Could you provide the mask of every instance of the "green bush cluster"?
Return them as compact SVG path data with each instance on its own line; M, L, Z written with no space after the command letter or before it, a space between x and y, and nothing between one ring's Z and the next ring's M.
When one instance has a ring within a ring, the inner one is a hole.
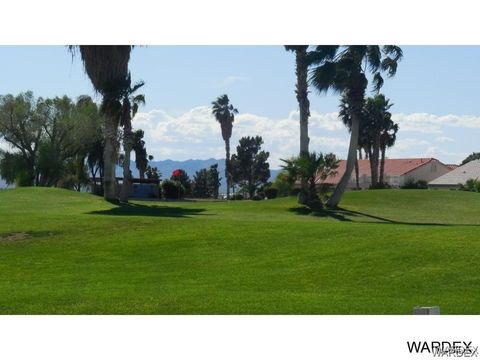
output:
M468 179L465 184L461 184L459 189L463 191L478 192L480 192L480 181L477 179Z
M165 199L182 199L185 194L185 189L182 184L178 181L174 180L166 180L162 181L161 186L162 193Z
M428 185L427 181L423 180L419 180L417 181L412 178L409 178L401 188L404 189L428 189Z
M265 196L268 199L273 199L277 197L278 193L278 189L273 187L269 187L264 190Z

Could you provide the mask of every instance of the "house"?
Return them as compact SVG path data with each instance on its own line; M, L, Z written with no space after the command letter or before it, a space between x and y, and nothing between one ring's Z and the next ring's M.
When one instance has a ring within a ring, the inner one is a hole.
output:
M468 179L480 179L480 160L473 160L433 180L428 183L428 188L441 189L455 189L460 187L460 184L464 185Z
M428 182L452 171L450 167L446 165L434 158L409 158L405 159L385 159L385 180L391 187L402 187L410 178L415 181L422 180ZM358 160L359 170L359 186L363 189L369 188L371 184L371 172L369 160ZM337 185L345 171L346 161L339 161L339 166L337 169L337 175L328 177L324 182L317 178L317 184L322 184ZM355 169L352 173L348 187L353 189L356 188Z

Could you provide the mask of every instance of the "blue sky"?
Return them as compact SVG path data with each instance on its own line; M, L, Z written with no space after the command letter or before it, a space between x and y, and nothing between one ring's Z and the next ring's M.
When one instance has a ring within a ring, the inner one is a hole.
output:
M244 135L263 135L266 147L271 153L273 167L277 167L280 159L298 152L297 103L293 92L295 82L293 53L287 53L281 46L150 46L134 48L130 66L133 80L143 80L147 83L143 89L147 102L133 123L147 132L147 147L157 160L220 157L224 154L219 127L209 113L209 103L221 94L226 92L240 112L234 126L233 145ZM457 163L472 151L480 151L477 145L480 132L480 108L478 98L480 46L404 46L404 60L400 63L396 77L387 80L381 91L395 104L391 110L400 125L398 144L388 153L389 157L433 156L447 163ZM80 58L73 58L64 46L0 46L0 94L33 90L36 96L46 97L66 94L72 97L93 93L89 78L84 74ZM336 152L341 158L346 156L348 133L336 117L338 98L337 94L319 95L312 90L310 97L312 116L310 128L312 150Z

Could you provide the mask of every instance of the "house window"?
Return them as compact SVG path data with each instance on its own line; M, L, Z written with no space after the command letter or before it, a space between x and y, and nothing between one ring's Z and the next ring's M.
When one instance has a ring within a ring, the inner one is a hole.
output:
M436 172L437 168L436 167L436 162L432 162L431 165L431 172Z

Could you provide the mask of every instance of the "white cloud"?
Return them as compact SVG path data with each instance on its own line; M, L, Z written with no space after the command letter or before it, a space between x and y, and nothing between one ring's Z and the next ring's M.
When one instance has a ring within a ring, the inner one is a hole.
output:
M454 142L455 140L453 138L445 136L440 136L435 139L435 141L439 143L443 143Z
M431 144L428 141L420 139L414 138L406 138L404 139L398 139L395 144L394 149L402 151L409 150L415 147L427 145Z
M441 116L425 113L418 113L406 114L400 113L398 114L393 114L392 119L399 124L401 131L409 131L425 133L442 133L442 127L476 128L480 128L480 117L465 115L452 115L452 114Z
M171 159L184 160L189 159L224 158L225 154L224 146L219 123L212 117L210 106L198 106L179 115L174 115L162 110L153 110L149 112L138 113L133 122L134 127L145 130L147 149L157 159ZM454 136L455 132L449 131L448 127L471 129L467 132L471 136L473 130L480 131L480 118L452 115L440 116L429 114L418 113L414 114L394 114L393 118L401 124L396 145L387 151L387 157L405 157L434 156L443 161L460 162L466 153L471 152L470 148L463 150L462 145L466 144L465 140L460 141ZM245 113L236 115L231 142L231 151L235 153L239 137L261 135L264 141L264 150L271 152L270 161L272 168L278 168L281 158L287 158L299 152L299 111L292 111L284 117L273 118L257 114ZM312 110L309 122L310 149L313 151L334 152L341 158L345 158L348 150L349 134L336 112L324 114ZM407 136L416 131L416 137ZM444 131L450 136L441 135Z
M185 160L190 158L203 159L212 157L219 158L225 158L224 144L221 134L220 126L211 113L210 106L198 106L178 116L174 116L162 110L153 110L149 112L139 112L133 121L134 128L142 128L145 132L145 140L148 151L158 159L174 158L180 160ZM270 160L272 168L277 168L280 163L280 158L287 158L299 152L299 132L298 115L293 110L286 118L275 119L255 114L247 113L239 114L235 118L230 150L234 153L240 137L260 135L264 141L263 148L271 153ZM317 151L339 151L343 153L348 146L348 134L343 125L336 127L332 125L336 118L334 114L323 115L314 113L314 121L310 123L311 149ZM324 136L326 129L345 129L339 137Z

